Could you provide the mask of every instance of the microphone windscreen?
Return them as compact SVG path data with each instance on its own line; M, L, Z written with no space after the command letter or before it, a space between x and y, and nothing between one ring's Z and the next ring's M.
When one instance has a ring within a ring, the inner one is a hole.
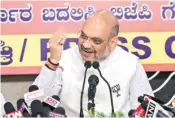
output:
M33 100L35 101L32 101L31 106L31 110L33 118L34 117L38 116L36 115L45 116L43 115L44 113L43 114L44 111L41 101L37 100Z
M57 95L53 95L52 98L57 99L55 100L60 101L60 99Z
M85 68L90 68L91 66L91 62L90 61L86 61L84 64Z
M51 111L50 107L44 106L43 108L43 112L45 117L48 117L48 113Z
M54 108L53 112L63 115L65 115L65 109L63 107L59 107L55 109Z
M29 88L29 92L31 92L39 89L38 86L34 85L31 85Z
M128 112L128 116L134 115L133 114L135 111L136 110L132 109Z
M148 104L148 101L143 101L141 104L142 107L145 111L146 112Z
M23 112L23 116L26 117L31 117L31 115L27 112Z
M99 68L100 64L99 66L99 62L95 61L94 61L92 65L94 69L95 67L95 69Z
M141 103L144 101L144 97L143 96L139 96L138 98L138 102Z
M88 80L89 84L93 84L98 85L99 81L98 77L95 75L91 75Z
M11 112L15 111L15 109L13 105L11 104L13 103L7 102L4 104L4 109L6 113L7 114Z
M19 110L21 106L25 101L25 100L21 98L21 100L20 98L17 102L17 109Z

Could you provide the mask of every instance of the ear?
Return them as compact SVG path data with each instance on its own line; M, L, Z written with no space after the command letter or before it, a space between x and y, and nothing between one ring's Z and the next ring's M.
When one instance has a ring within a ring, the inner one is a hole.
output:
M109 43L109 47L111 52L114 50L117 45L118 40L118 36L114 36L116 37L111 38Z

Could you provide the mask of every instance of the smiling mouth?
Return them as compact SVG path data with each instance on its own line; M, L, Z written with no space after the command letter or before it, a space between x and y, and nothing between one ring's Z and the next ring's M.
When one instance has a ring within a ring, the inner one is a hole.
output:
M87 50L83 47L85 46L81 46L81 48L84 52L89 53L95 53L95 52L91 50Z

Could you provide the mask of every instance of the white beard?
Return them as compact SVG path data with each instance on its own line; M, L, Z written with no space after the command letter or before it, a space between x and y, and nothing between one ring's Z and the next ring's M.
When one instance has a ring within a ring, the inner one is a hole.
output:
M96 57L98 61L102 61L106 59L110 54L110 51L108 46L107 44L105 51L103 55L104 55L104 56L100 58L98 54L97 53Z

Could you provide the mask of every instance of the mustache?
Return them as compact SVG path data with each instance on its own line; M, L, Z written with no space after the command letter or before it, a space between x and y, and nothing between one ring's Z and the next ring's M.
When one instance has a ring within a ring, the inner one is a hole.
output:
M96 51L90 48L86 48L82 45L81 44L81 49L86 52L91 53L96 53Z

